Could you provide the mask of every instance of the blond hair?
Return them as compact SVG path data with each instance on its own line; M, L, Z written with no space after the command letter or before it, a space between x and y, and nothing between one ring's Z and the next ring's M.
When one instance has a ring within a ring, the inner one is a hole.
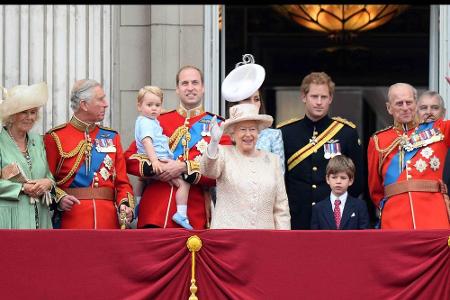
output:
M163 92L159 87L155 86L145 86L138 91L137 99L137 103L140 104L142 103L142 100L146 93L150 93L153 94L161 99L161 104L163 101Z
M326 176L343 172L347 174L350 179L353 179L355 175L355 166L352 160L348 157L344 155L337 155L332 158L329 161L326 168Z
M306 76L305 76L301 84L300 90L302 94L302 95L306 96L310 90L310 86L311 84L315 84L320 85L325 84L327 85L329 90L330 96L333 96L335 88L335 84L332 80L330 76L324 72L313 72Z

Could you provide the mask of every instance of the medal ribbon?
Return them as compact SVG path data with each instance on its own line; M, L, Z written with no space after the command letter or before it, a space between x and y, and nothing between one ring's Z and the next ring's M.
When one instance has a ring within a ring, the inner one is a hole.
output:
M89 187L91 184L94 176L94 172L98 172L98 170L104 159L107 153L105 152L98 152L94 144L91 151L91 168L90 172L86 172L86 163L82 164L78 171L77 171L74 179L70 186L71 188L82 187ZM95 138L101 140L101 136L107 136L111 141L115 136L116 132L107 131L101 128L100 129Z
M338 133L344 126L344 124L337 121L333 121L328 128L323 131L316 139L317 143L316 145L310 144L306 145L291 156L287 161L288 165L288 171L292 170L296 166L310 155L316 150L323 146L323 145Z
M403 160L403 164L399 170L400 156L400 151L397 152L389 163L384 180L384 186L386 186L395 182L396 182L406 166L405 162L412 159L420 148L416 148L411 151L406 152ZM419 135L421 133L427 130L434 125L434 122L420 124L413 134Z

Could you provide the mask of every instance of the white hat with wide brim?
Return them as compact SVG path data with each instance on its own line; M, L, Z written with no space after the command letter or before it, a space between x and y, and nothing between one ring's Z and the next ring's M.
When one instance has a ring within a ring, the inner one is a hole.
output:
M1 103L0 106L0 121L7 117L26 110L39 107L45 105L48 99L48 88L46 82L43 82L36 84L28 86L29 85L18 85L3 93L5 98Z
M224 80L221 87L222 97L227 101L232 102L236 102L244 100L248 98L254 94L261 86L264 81L265 77L265 69L261 66L257 64L253 63L240 65L229 73Z
M269 115L263 114L258 114L258 108L255 104L246 103L244 104L240 104L232 106L229 111L230 115L229 119L226 119L223 126L224 133L229 133L233 132L234 125L244 121L256 121L258 125L258 130L260 131L271 126L273 122L273 117Z

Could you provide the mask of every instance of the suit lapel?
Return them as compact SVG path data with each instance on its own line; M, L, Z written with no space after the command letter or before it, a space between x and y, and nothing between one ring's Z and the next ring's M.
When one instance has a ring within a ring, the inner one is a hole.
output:
M325 217L325 218L329 224L329 228L336 229L336 223L334 218L334 214L330 200L330 196L326 199L322 201L326 201L326 205L324 210L323 210Z
M340 229L345 228L346 223L348 222L351 214L354 213L354 203L349 195L347 198L346 203L344 207L344 211L343 211L340 225Z

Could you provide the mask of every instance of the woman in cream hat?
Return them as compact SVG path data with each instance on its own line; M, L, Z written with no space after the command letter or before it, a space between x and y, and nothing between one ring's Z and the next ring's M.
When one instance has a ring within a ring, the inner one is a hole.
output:
M230 108L230 118L219 126L215 117L211 120L210 127L211 141L201 159L200 169L202 174L216 180L217 196L215 207L212 212L211 229L227 228L232 229L290 229L290 215L284 181L281 170L279 157L272 153L256 149L256 144L259 132L271 125L274 120L270 115L258 114L258 108L252 104L239 104ZM218 144L223 133L231 135L235 145L222 145Z
M2 121L0 136L0 228L21 229L29 229L52 228L49 212L49 206L51 202L50 190L53 186L53 178L48 168L44 146L41 135L29 132L37 120L39 108L47 103L48 92L46 83L41 83L30 86L22 85L15 86L8 91L4 90L3 94L4 98L0 106L0 117Z
M260 114L265 112L263 100L261 98L259 90L265 78L265 69L261 66L255 63L254 58L251 54L243 54L243 61L236 64L236 68L228 74L222 83L222 87L221 89L223 98L232 105L246 103L250 103L256 105ZM260 132L256 146L257 149L263 150L277 154L280 158L280 163L283 175L285 170L285 161L284 146L280 129L266 128Z

